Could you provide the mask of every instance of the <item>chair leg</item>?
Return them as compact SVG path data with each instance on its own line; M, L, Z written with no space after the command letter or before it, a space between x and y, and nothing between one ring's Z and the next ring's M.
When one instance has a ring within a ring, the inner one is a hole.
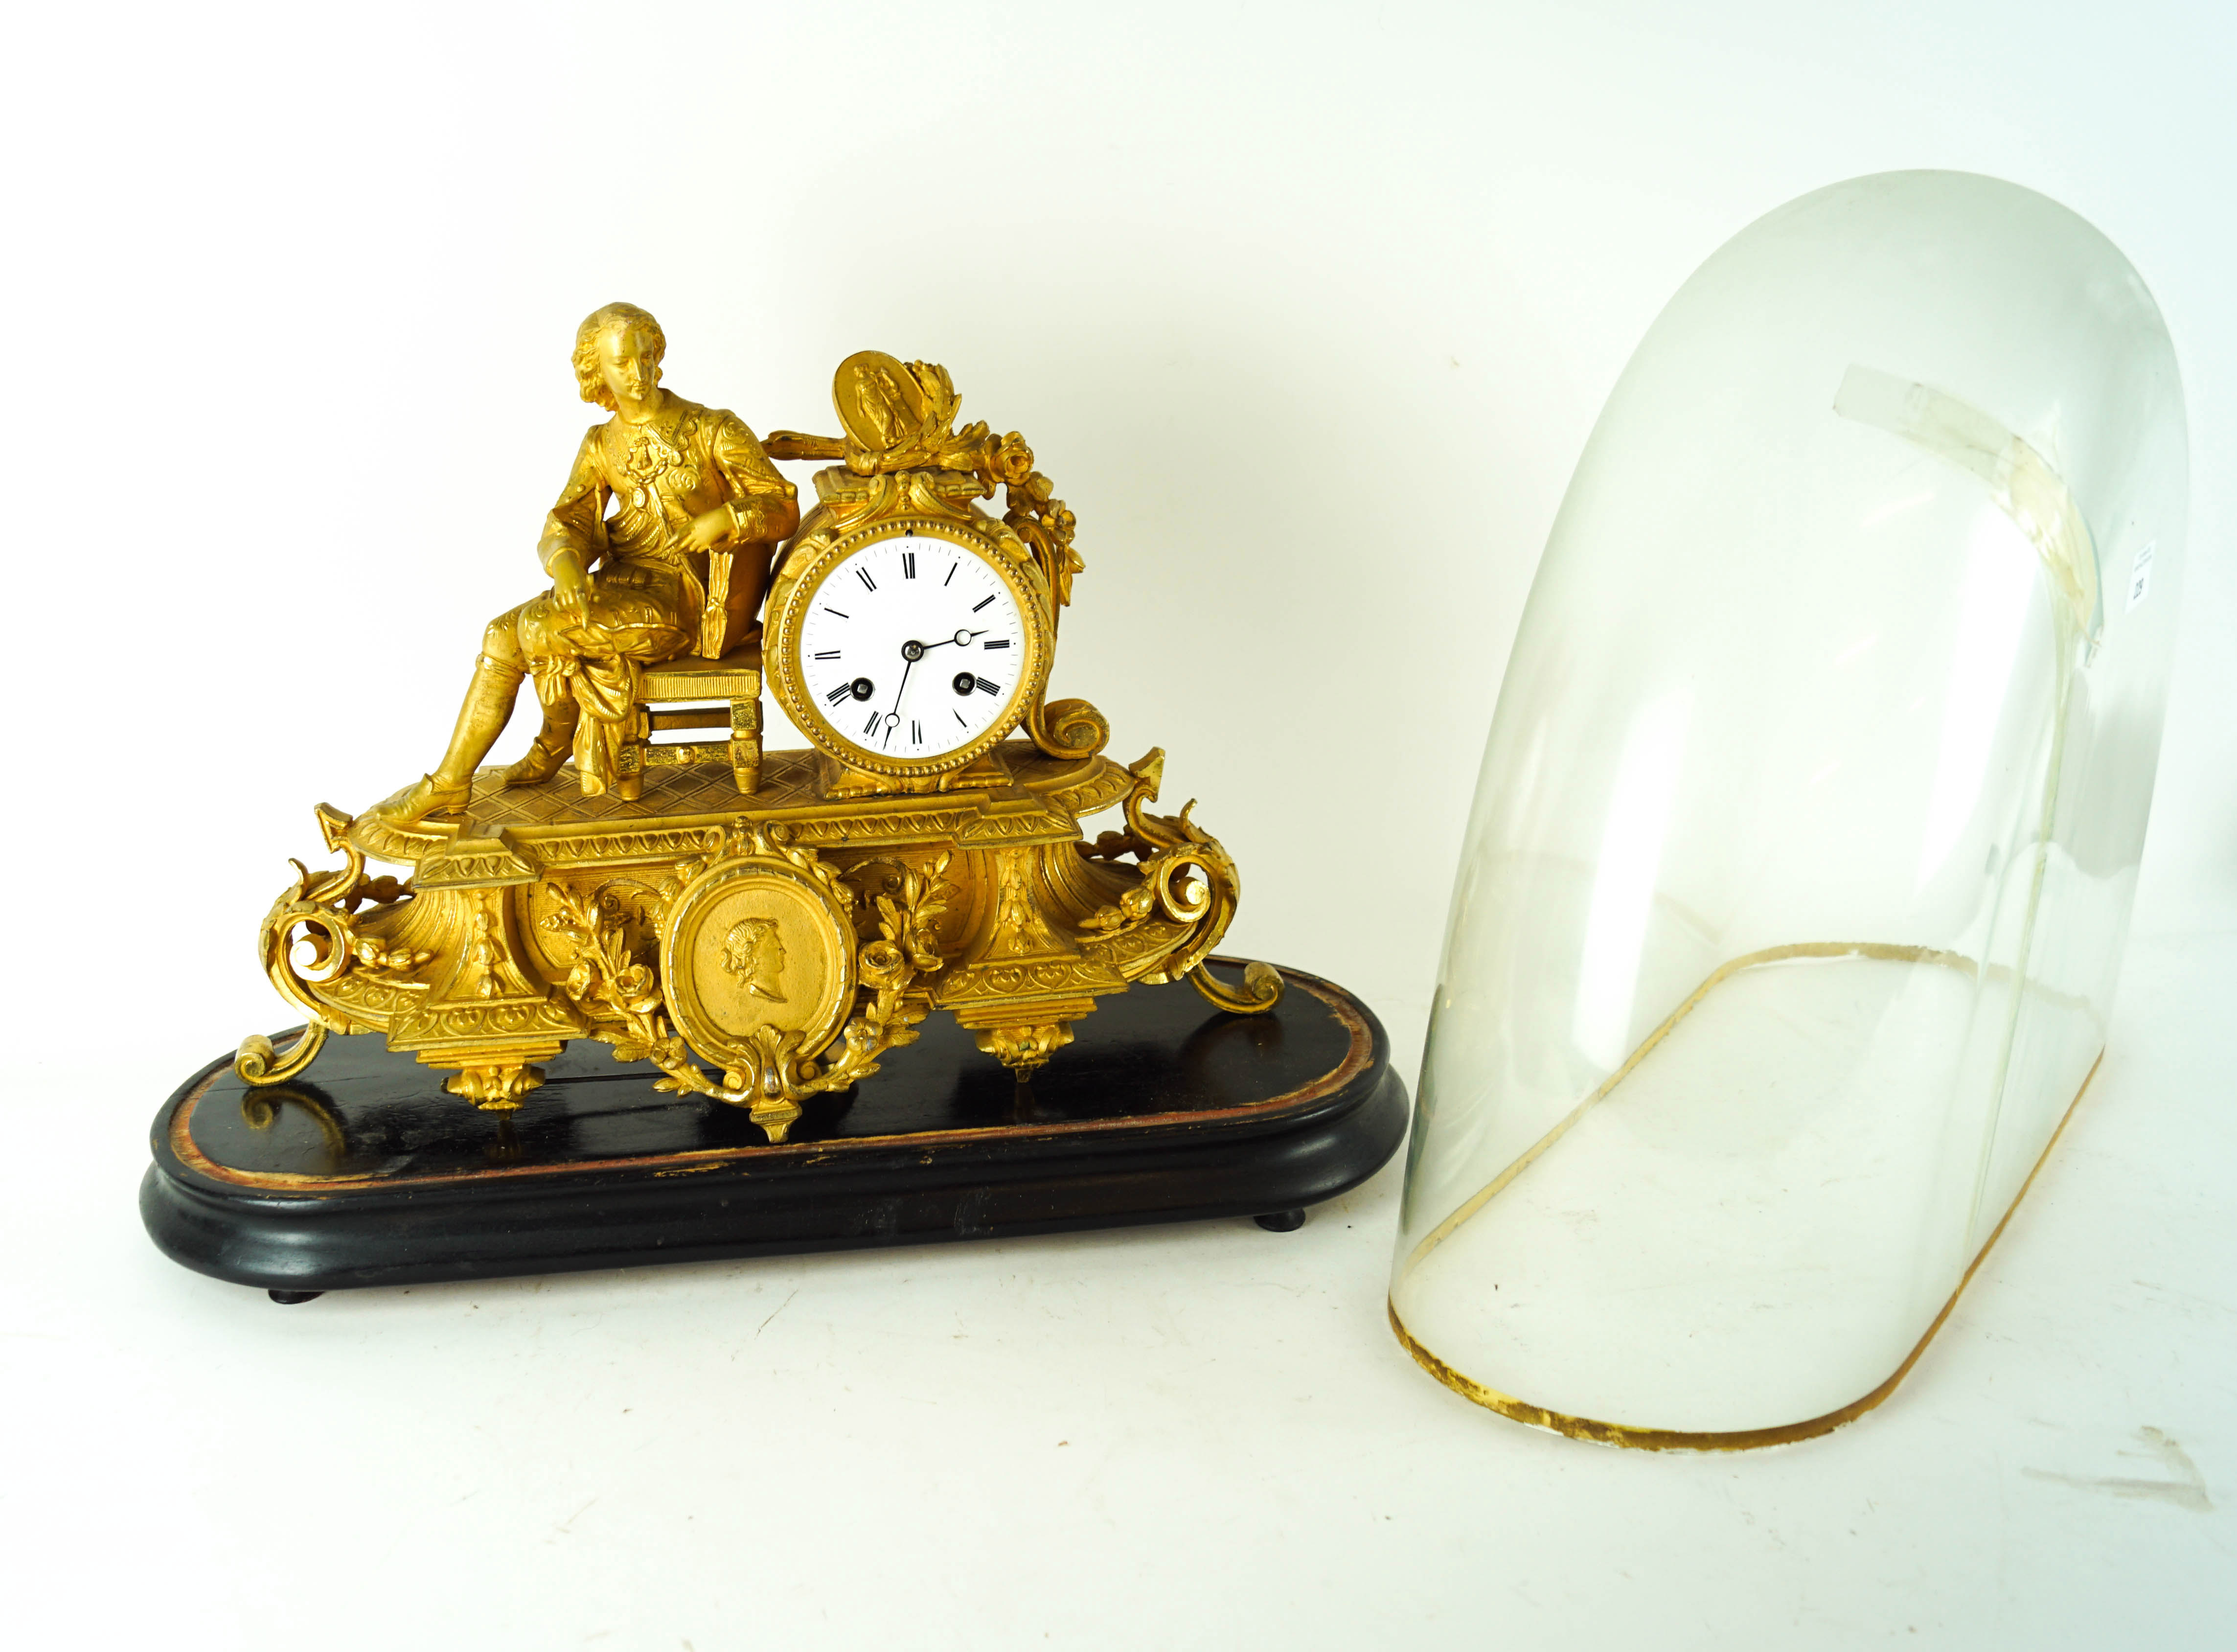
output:
M637 801L642 796L645 750L649 743L650 718L646 709L641 705L633 711L616 755L617 776L611 789L614 796L623 801Z
M731 734L729 755L736 787L742 796L753 796L758 790L762 763L762 710L758 696L751 698L733 698L730 703Z

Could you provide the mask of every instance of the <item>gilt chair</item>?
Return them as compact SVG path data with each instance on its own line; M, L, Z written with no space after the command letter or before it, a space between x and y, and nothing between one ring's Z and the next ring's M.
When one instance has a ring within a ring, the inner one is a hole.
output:
M741 796L752 796L758 790L762 761L762 636L744 598L757 607L761 585L732 592L732 555L718 550L709 556L707 598L694 653L643 670L637 704L618 755L617 796L634 802L641 794L645 769L727 759ZM650 737L656 732L725 728L727 738L654 744Z

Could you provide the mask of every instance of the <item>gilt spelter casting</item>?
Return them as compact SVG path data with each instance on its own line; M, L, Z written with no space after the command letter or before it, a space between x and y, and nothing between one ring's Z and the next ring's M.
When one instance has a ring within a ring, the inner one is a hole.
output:
M514 1108L569 1040L591 1037L661 1070L660 1087L743 1107L776 1142L812 1094L851 1087L940 1008L1021 1075L1045 1064L1101 995L1186 977L1223 1009L1260 1012L1279 997L1279 974L1254 963L1238 995L1203 968L1233 914L1239 888L1231 857L1188 817L1154 815L1163 753L1122 768L1102 756L1109 725L1085 700L1046 700L1060 614L1079 571L1072 518L1020 435L954 425L959 399L944 369L866 351L841 364L833 387L841 437L773 432L764 444L735 414L688 402L661 387L665 337L649 313L614 303L582 323L572 360L582 395L612 414L586 434L538 548L551 590L491 622L451 742L432 771L356 818L321 805L317 817L339 871L300 874L261 927L263 967L310 1024L286 1053L251 1036L235 1065L250 1083L274 1083L307 1067L329 1033L373 1032L450 1075L445 1087L487 1109ZM481 768L528 681L544 719L528 754L506 768ZM766 684L814 749L762 753L761 696ZM808 512L771 460L824 460ZM1080 819L1115 806L1125 826L1084 843ZM368 859L412 869L408 881L366 875ZM720 737L674 743L654 737L696 729ZM980 507L1001 488L1003 515Z
M579 327L572 362L581 396L613 413L586 433L537 549L551 590L491 621L451 743L436 770L376 811L394 826L465 806L475 772L507 723L524 674L533 683L544 722L528 755L503 771L505 785L549 782L572 754L583 792L637 796L639 776L621 772L617 758L639 692L643 668L693 652L717 658L742 638L759 606L770 549L799 525L795 488L776 472L751 431L732 413L703 407L661 387L665 338L654 317L635 306L618 302L595 312Z

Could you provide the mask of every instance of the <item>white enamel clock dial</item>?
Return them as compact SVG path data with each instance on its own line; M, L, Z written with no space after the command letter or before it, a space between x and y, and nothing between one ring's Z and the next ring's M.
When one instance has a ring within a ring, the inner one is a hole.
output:
M945 536L902 531L864 545L835 564L818 581L800 631L799 672L807 696L832 730L865 750L901 761L936 759L971 743L1015 710L1029 640L1013 588L977 550Z

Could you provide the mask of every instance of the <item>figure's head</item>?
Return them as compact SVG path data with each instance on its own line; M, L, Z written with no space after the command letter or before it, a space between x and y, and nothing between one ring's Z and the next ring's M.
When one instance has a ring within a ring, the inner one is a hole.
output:
M577 330L571 361L583 400L616 412L622 401L641 402L650 398L658 386L666 341L657 320L645 310L624 301L605 305L584 320Z
M738 978L748 994L780 1003L787 1001L781 990L781 978L786 958L775 921L763 917L748 917L736 923L725 936L723 961L725 971Z

